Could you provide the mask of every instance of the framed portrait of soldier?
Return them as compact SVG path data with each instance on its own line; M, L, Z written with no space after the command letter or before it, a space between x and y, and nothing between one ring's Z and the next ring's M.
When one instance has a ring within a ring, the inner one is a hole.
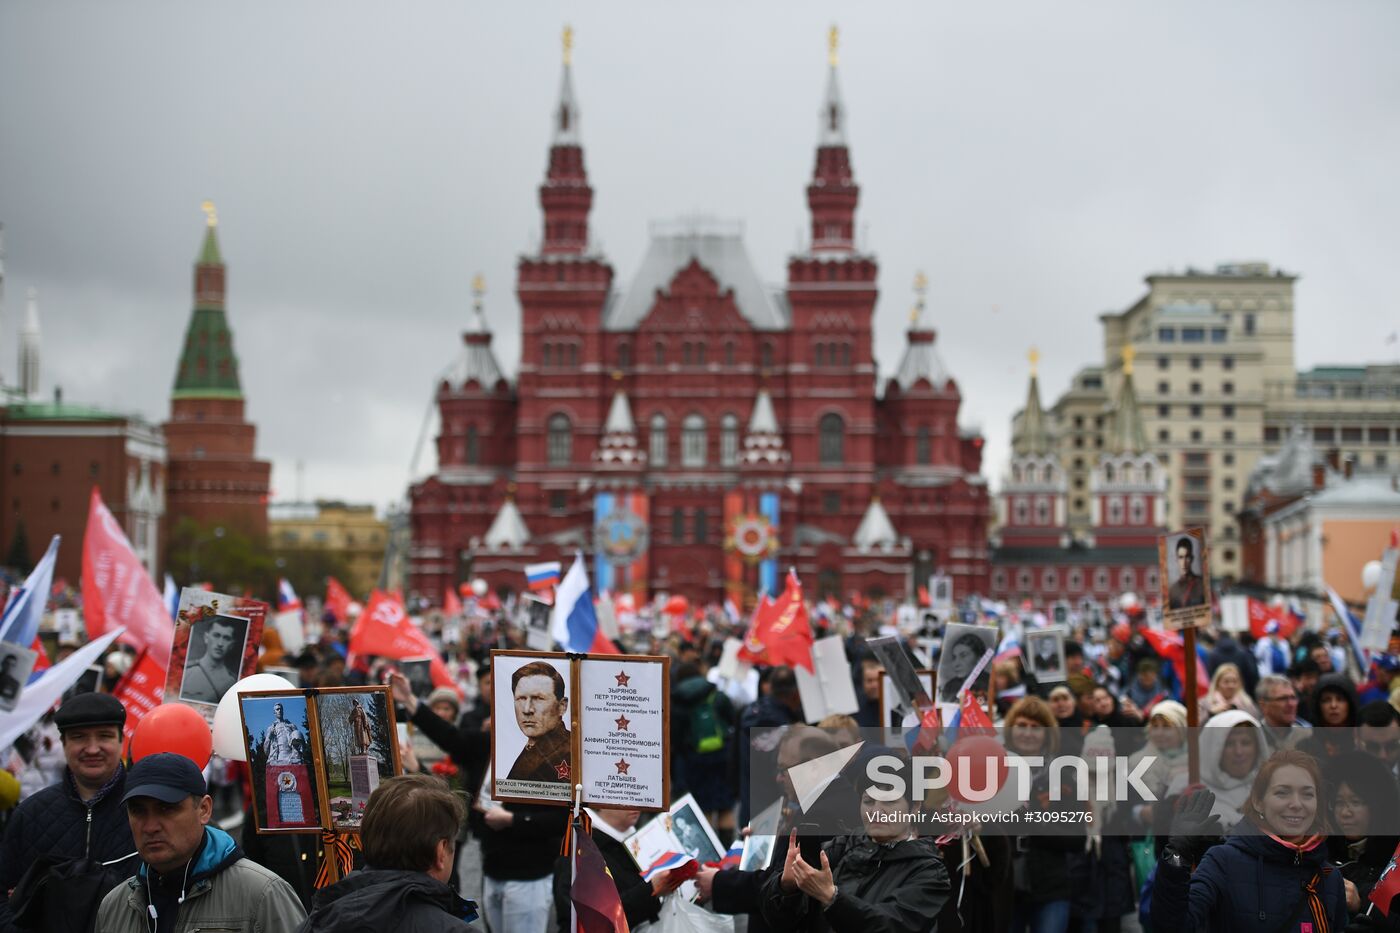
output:
M491 797L501 801L571 803L576 774L571 719L574 713L570 659L565 653L508 651L492 651L493 697L493 719L491 759L494 784Z
M1209 623L1211 614L1209 556L1204 529L1192 528L1163 535L1159 539L1159 581L1164 627L1169 630L1200 626Z
M885 731L887 744L893 745L902 741L906 730L919 725L918 715L914 703L905 701L890 674L882 670L880 674L879 693L879 703L881 711L881 726ZM936 671L924 669L915 672L926 695L930 698L936 696Z
M238 699L253 795L253 812L256 830L260 833L305 832L320 831L322 821L313 736L315 732L315 712L302 690L241 693Z
M1030 630L1025 633L1025 655L1023 662L1040 684L1063 682L1067 676L1067 665L1065 657L1065 632L1063 628L1051 627L1046 629Z
M268 607L265 603L188 587L181 592L164 696L197 709L211 723L219 702L233 684L256 671L258 651Z
M986 691L990 683L990 663L981 666L975 681L968 686L968 681L988 651L994 650L999 630L993 626L950 623L945 630L937 670L938 698L941 703L958 703L965 684L973 691Z
M319 766L320 785L331 831L342 833L358 833L369 796L380 782L401 772L397 733L389 687L321 688L314 692L313 700L317 729L314 735Z
M12 711L18 703L20 696L37 660L37 653L23 646L7 642L0 642L0 710Z

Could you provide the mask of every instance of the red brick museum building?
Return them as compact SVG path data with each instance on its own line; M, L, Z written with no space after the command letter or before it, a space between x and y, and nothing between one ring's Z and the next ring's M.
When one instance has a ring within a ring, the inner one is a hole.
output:
M410 588L437 603L447 587L481 576L497 589L521 589L525 564L586 553L595 589L648 597L660 592L747 606L762 589L780 588L786 567L795 567L811 595L910 594L934 572L952 575L956 595L990 590L987 531L991 500L981 471L982 437L958 427L961 395L918 308L895 375L881 384L872 346L878 263L855 242L856 185L833 55L812 176L807 185L811 244L788 259L786 284L767 285L750 260L737 226L695 222L656 227L633 281L621 283L590 237L589 214L595 192L588 182L569 62L565 64L540 204L544 215L542 246L517 264L522 356L513 381L498 365L478 302L457 363L435 393L440 415L436 473L411 487Z

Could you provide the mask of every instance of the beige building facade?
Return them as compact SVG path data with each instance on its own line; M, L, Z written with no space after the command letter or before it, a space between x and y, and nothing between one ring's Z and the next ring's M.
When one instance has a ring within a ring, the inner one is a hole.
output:
M275 503L269 506L269 539L273 551L328 550L343 555L350 569L349 578L341 582L359 599L379 583L389 532L388 522L376 516L373 506L321 500L310 503Z

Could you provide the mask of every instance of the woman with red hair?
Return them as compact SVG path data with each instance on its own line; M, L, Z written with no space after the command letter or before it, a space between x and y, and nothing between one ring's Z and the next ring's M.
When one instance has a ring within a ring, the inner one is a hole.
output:
M1317 933L1341 933L1348 921L1343 877L1328 861L1326 808L1322 803L1323 784L1317 760L1295 749L1277 752L1259 770L1244 808L1244 817L1221 844L1211 845L1220 830L1218 817L1211 814L1215 796L1207 789L1184 795L1158 866L1154 885L1151 922L1153 930L1229 930L1236 933L1310 929Z

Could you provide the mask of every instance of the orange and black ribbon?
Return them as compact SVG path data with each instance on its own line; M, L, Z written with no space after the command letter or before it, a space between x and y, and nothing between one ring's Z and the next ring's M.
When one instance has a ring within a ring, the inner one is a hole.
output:
M319 890L332 883L330 859L334 858L337 878L343 878L353 870L354 860L353 852L362 851L360 836L356 834L346 835L323 831L321 835L322 856L314 887Z

